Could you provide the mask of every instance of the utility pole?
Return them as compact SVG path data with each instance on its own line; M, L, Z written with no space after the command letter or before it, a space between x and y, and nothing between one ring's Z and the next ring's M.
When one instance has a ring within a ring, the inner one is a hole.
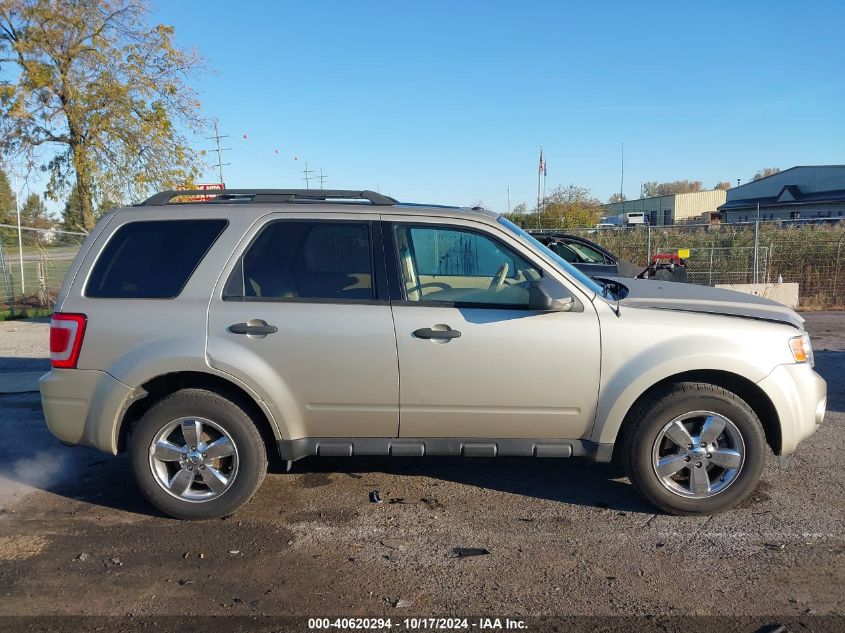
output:
M304 179L306 183L306 189L310 189L310 179L317 179L309 174L315 173L314 170L310 170L308 167L308 163L309 162L305 161L305 167L302 171L304 174Z
M758 284L758 269L759 247L760 214L760 203L757 201L757 205L755 221L755 234L754 239L753 262L754 267L753 276L753 283Z
M216 142L217 164L218 169L219 183L225 187L225 183L223 173L223 167L231 164L229 163L222 163L222 152L230 150L232 148L221 148L220 142L222 138L227 138L229 135L219 135L218 122L216 119L214 122L214 127L215 135L212 137L205 137L209 140L213 140Z
M324 189L324 180L328 177L324 175L323 170L321 167L319 173L320 175L314 179L319 179L320 185L320 190Z
M19 198L21 192L18 189L18 173L16 168L9 162L9 166L13 176L15 199L15 207L17 222L19 249L19 261L21 281L21 295L25 296L24 266L23 261L22 235L20 205Z

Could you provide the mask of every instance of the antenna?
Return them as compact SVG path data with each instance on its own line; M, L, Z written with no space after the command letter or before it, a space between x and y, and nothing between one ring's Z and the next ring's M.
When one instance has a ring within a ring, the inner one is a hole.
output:
M621 170L620 193L620 200L623 198L624 194L623 195L624 185L624 141L621 145Z

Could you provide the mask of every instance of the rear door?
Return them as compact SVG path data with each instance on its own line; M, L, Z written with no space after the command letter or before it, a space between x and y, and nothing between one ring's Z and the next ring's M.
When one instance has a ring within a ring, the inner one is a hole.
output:
M253 387L270 407L283 427L284 440L306 437L396 437L398 430L398 365L392 317L387 295L379 224L367 213L356 214L353 218L339 214L321 213L318 220L303 214L270 214L248 232L236 257L227 266L210 304L208 327L208 357L210 365L234 375Z
M531 281L551 273L503 233L485 224L453 219L415 218L385 215L386 252L391 266L397 271L399 292L393 304L400 368L400 437L412 437L576 439L587 436L594 419L599 383L600 347L598 318L587 296L573 290L581 310L569 312L540 312L528 309L528 288Z

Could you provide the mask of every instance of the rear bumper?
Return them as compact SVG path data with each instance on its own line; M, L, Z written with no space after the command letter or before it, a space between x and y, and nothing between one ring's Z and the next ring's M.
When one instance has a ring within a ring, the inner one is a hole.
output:
M767 377L757 384L769 397L777 410L781 429L781 449L778 454L786 456L792 453L800 442L808 437L817 430L825 415L827 388L826 381L807 364L790 364L777 366Z
M117 426L124 404L133 390L105 372L94 370L65 369L53 369L39 379L43 410L48 428L58 438L68 444L90 446L114 454L118 452Z

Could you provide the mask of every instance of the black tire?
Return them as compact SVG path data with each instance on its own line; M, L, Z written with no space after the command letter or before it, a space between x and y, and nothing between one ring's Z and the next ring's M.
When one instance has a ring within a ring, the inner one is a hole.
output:
M131 433L129 451L132 470L137 484L144 497L153 505L164 513L177 519L198 520L214 519L230 515L247 502L255 493L266 475L268 458L265 445L257 428L243 408L234 401L214 392L201 389L183 389L167 396L150 408L141 418ZM228 434L237 451L238 466L234 479L226 490L216 498L200 501L190 501L178 498L165 490L157 481L150 464L150 448L157 435L169 424L178 418L198 417L213 421Z
M716 513L732 507L747 497L758 483L765 462L766 442L764 431L758 417L747 403L732 392L712 384L693 382L684 382L669 385L655 392L652 397L638 406L626 423L623 450L625 470L637 491L650 503L665 512L676 515L692 515ZM744 461L731 485L705 498L689 498L669 490L662 483L655 470L652 452L661 430L674 419L688 412L709 411L729 419L741 434L745 452Z

